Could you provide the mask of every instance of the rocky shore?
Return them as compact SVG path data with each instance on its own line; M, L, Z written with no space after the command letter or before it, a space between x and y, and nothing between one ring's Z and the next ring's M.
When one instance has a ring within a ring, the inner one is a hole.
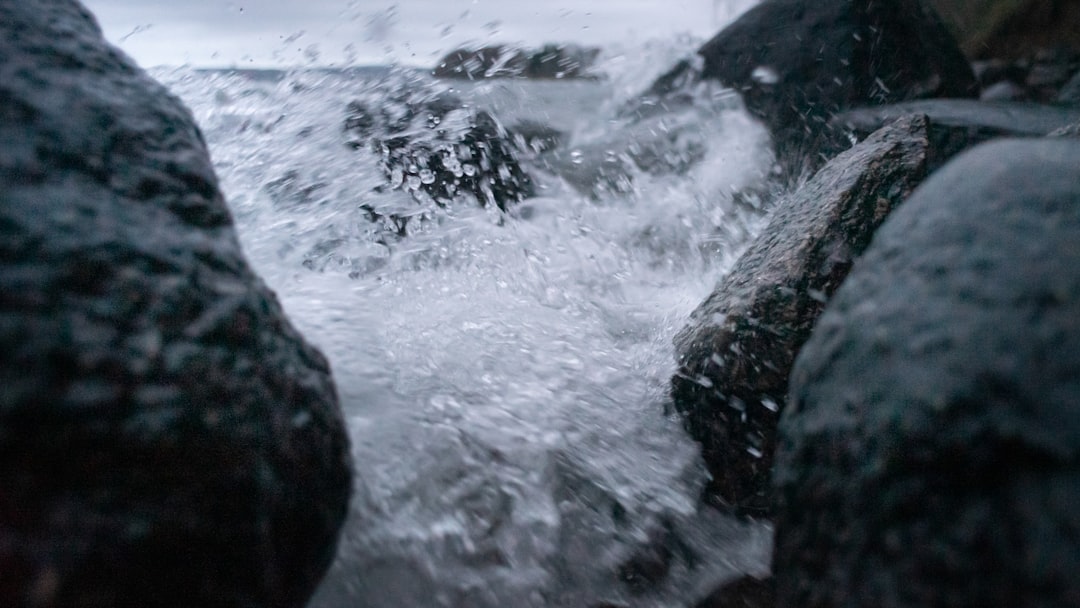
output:
M700 502L741 518L775 522L772 574L755 573L698 594L696 608L1007 607L1080 605L1080 266L1080 13L1075 2L967 0L764 0L654 82L619 113L621 136L567 162L558 131L541 124L506 125L440 90L415 84L358 99L343 111L343 137L357 152L376 155L388 188L432 209L463 200L504 212L537 193L529 166L549 171L594 197L631 188L634 173L679 174L702 160L709 142L695 126L704 112L702 90L730 89L769 132L776 156L775 182L765 189L767 224L676 337L677 372L670 381L673 407L701 449L711 477ZM243 257L201 133L183 104L105 41L92 15L75 0L0 3L0 408L0 605L34 608L164 607L299 608L306 604L333 557L352 488L352 459L329 363L295 328ZM592 78L596 49L556 45L533 51L498 46L453 51L433 70L436 78ZM664 577L674 554L693 567L695 555L676 535L659 533L618 573L644 590ZM368 218L401 239L425 214L367 208Z
M349 444L328 362L291 326L275 296L250 269L242 253L201 134L185 106L105 41L95 19L75 0L38 1L0 3L0 305L0 605L24 608L188 607L205 606L301 608L331 562L352 487Z
M668 99L703 79L714 78L736 89L769 129L791 191L776 202L769 225L695 313L676 341L680 370L672 380L672 395L690 433L700 442L714 479L704 500L745 516L775 518L774 579L745 578L717 591L703 606L1073 606L1080 592L1066 572L1074 571L1080 520L1073 502L1080 480L1074 432L1080 411L1077 329L1080 278L1075 269L1077 212L1080 208L1080 150L1072 142L1080 122L1076 99L1079 17L1068 2L1028 3L976 32L967 17L974 1L896 3L905 16L884 18L881 3L764 1L699 49L704 62L685 62L654 84L647 95ZM883 140L898 131L914 135L920 153L906 167L904 157L873 157ZM936 17L932 3L947 11L949 26ZM875 212L859 216L859 203ZM816 212L820 228L806 222ZM846 192L847 183L867 185Z

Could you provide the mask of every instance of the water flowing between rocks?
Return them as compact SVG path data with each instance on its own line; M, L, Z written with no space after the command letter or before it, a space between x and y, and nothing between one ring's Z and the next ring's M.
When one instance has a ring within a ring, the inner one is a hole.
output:
M413 218L406 236L388 234L372 221L371 209L421 210L406 191L388 189L374 153L347 146L346 106L358 97L393 104L394 95L426 78L411 70L296 71L272 77L184 69L154 72L191 107L206 137L247 254L299 328L329 356L349 424L357 472L356 490L335 566L310 606L684 606L736 572L761 571L768 564L769 528L699 508L697 499L706 476L696 447L669 412L668 382L674 369L671 338L762 222L759 212L733 202L733 193L760 181L772 162L764 132L739 108L703 111L698 108L632 125L617 110L665 67L676 48L660 52L623 53L606 65L610 78L597 81L497 81L423 84L453 91L470 106L487 110L505 125L529 119L564 132L561 148L571 164L589 162L581 150L610 154L681 129L709 143L700 160L681 173L635 171L628 192L589 197L527 158L524 165L538 183L538 195L504 212L465 201Z

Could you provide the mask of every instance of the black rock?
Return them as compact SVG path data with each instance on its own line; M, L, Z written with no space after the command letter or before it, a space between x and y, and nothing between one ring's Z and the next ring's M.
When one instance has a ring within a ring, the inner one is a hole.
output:
M274 294L256 277L245 261L200 132L184 105L104 41L94 18L75 0L0 1L0 264L0 605L16 607L303 607L330 562L350 494L350 452L327 361L290 326Z
M768 514L771 506L770 483L776 423L786 395L789 370L800 347L809 336L818 315L886 215L924 178L928 153L928 126L925 118L912 116L896 122L829 162L808 183L778 204L769 224L702 305L691 316L690 324L676 336L679 370L672 380L673 397L691 435L702 444L705 459L713 478L708 490L712 498L747 514Z
M703 601L697 604L694 608L772 608L776 607L775 584L773 578L769 576L762 578L748 575L739 578L724 585Z
M1053 106L1023 102L989 102L959 99L913 101L878 107L862 108L843 113L831 121L832 128L862 138L893 120L913 113L929 116L930 122L931 151L930 170L935 170L957 154L975 145L991 139L1006 136L1041 137L1080 121L1080 108Z
M440 60L431 74L436 77L475 80L494 78L519 77L537 79L594 78L591 70L599 55L599 49L568 44L548 44L537 50L528 50L499 45L471 49L464 48L451 51Z
M378 155L390 188L407 190L420 202L444 206L463 195L471 196L482 206L493 205L504 210L534 193L532 178L522 169L518 158L519 150L512 135L488 112L467 107L455 96L413 82L376 89L379 94L368 100L357 100L348 105L345 127L354 147L369 149Z
M994 142L969 151L938 172L886 221L826 310L794 366L789 404L781 421L775 480L781 496L774 561L780 605L807 607L1067 607L1080 605L1080 360L1080 141L1043 139Z
M779 159L789 174L803 173L805 162L811 170L840 149L818 140L831 116L849 108L933 97L973 97L979 90L968 62L934 11L921 0L898 0L887 2L872 0L766 0L751 9L699 49L701 66L686 61L655 82L648 97L665 98L702 79L720 81L741 93L748 109L763 120L773 136Z
M509 77L520 76L524 71L528 63L528 57L523 50L501 45L495 45L472 49L464 48L452 51L440 59L432 73L436 78L458 78L472 80L499 77Z

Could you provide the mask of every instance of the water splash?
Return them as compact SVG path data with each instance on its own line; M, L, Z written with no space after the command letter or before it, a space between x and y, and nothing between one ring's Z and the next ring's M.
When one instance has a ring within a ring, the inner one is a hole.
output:
M505 124L529 119L567 134L562 152L616 157L690 124L708 144L676 171L647 171L635 161L623 166L632 187L600 197L584 193L539 154L523 159L538 184L538 196L506 211L469 204L446 205L421 228L399 240L382 239L364 208L415 205L405 192L388 190L376 156L349 147L343 128L347 103L374 90L385 73L309 71L262 79L240 74L176 71L157 74L191 106L202 124L250 260L282 300L294 323L329 355L350 426L358 472L357 491L337 563L311 606L683 606L732 573L764 569L769 546L767 527L739 523L698 507L705 473L696 448L676 422L665 417L668 380L674 369L670 338L761 223L758 213L734 203L733 192L761 181L771 163L763 131L746 114L729 107L643 122L617 118L613 109L627 100L623 80L568 82L499 81L454 86L463 104L488 111Z

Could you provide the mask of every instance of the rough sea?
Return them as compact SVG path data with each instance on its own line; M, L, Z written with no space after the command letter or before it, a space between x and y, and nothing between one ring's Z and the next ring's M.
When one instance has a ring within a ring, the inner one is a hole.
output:
M293 322L329 356L351 433L358 479L338 558L310 608L691 606L728 577L767 570L771 530L764 524L737 520L698 504L706 473L696 448L671 412L667 386L675 367L671 338L762 224L762 212L734 194L761 183L773 164L765 133L725 90L698 90L685 105L636 119L620 113L655 77L695 47L688 41L605 51L601 79L569 81L435 81L412 67L252 72L159 69L152 74L187 102L204 132L249 260L282 301ZM468 108L488 110L504 126L527 120L562 132L561 146L545 156L521 154L539 195L503 211L465 198L445 207L424 205L403 188L390 187L371 149L351 144L344 127L349 102L388 104L413 90L453 92ZM591 193L573 176L645 146L661 150L664 163L630 170L617 188ZM372 208L419 216L405 234L391 233L371 219Z

